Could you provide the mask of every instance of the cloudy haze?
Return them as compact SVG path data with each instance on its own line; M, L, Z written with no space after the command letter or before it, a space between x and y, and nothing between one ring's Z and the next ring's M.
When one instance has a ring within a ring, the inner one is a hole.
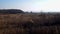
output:
M20 9L26 11L42 11L40 10L47 11L52 11L50 12L54 11L58 11L59 13L60 9L60 0L0 0L0 9Z

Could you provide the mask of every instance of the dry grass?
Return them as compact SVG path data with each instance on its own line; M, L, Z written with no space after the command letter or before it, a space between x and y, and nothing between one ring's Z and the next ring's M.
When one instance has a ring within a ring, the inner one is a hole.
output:
M56 18L60 17L60 16L52 16L52 15L50 15L48 16L46 15L46 16L40 16L40 15L31 15L31 14L0 14L0 34L59 34L60 31L60 26L56 26L55 24L54 26L41 26L41 24L43 25L49 21L49 24L51 22L52 23L52 21ZM32 26L30 26L32 24ZM29 24L31 24L29 25ZM28 25L27 24L28 24Z

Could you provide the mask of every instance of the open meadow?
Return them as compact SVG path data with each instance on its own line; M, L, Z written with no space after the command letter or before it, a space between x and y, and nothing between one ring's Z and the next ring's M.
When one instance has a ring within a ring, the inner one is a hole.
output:
M0 14L0 34L60 34L60 14L51 15L43 14L38 14L40 15L34 14Z

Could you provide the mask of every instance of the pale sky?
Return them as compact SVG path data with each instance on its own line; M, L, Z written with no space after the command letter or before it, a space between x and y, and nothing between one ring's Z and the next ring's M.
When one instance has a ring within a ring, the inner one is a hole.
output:
M41 11L42 10L46 12L49 11L53 12L51 11L58 11L59 13L60 9L60 0L0 0L0 9L20 9L26 11Z

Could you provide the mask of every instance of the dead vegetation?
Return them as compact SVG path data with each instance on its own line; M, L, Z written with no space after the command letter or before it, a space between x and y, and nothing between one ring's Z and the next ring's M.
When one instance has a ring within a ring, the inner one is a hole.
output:
M57 15L38 15L24 14L0 14L0 34L59 34L60 32L60 14L59 16Z

